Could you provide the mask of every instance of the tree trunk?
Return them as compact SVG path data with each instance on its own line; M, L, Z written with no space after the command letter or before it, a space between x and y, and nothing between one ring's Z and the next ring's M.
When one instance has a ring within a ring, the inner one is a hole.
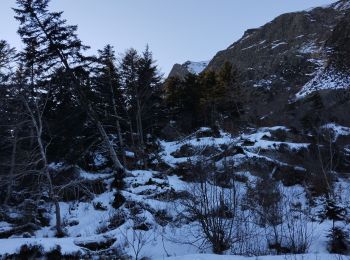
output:
M42 140L42 135L43 127L42 120L41 116L42 114L37 104L36 105L36 115L30 107L27 101L25 100L24 99L24 103L30 115L32 123L36 132L36 137L40 153L42 164L43 162L43 173L47 179L49 187L49 196L50 198L53 202L55 207L56 225L56 230L57 234L56 235L60 237L64 235L61 224L61 220L60 207L59 202L57 197L54 193L53 185L49 170L48 163L46 155L46 150Z
M125 151L124 142L121 129L118 112L117 111L116 103L114 95L115 95L114 92L113 87L110 80L110 89L112 96L112 102L113 110L116 122L116 124L118 136L119 141L122 155L122 159L124 167L126 166L126 160Z
M137 112L138 130L140 146L143 148L144 144L143 130L142 121L141 109L140 102L139 98L137 98Z
M98 121L95 122L100 133L109 151L110 156L112 160L113 164L115 170L125 170L124 168L118 159L112 143L109 139L107 134L105 130L100 121L96 120Z
M16 160L17 144L17 131L15 128L14 133L13 140L13 144L11 156L11 161L9 177L9 183L7 189L7 193L4 201L4 205L6 206L11 196L13 183L15 167Z

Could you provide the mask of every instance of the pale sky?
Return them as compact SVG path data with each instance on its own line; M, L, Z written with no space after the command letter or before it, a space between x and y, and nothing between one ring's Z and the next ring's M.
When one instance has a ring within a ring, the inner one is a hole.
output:
M167 75L174 63L182 63L188 60L195 61L202 61L209 60L220 50L224 49L240 38L246 29L259 27L268 22L280 14L302 10L335 2L334 0L203 0L51 0L51 10L64 11L64 16L70 24L78 25L78 33L84 44L91 46L93 51L100 49L108 43L114 46L117 52L121 53L131 46L141 52L148 43L161 70ZM17 32L18 22L13 18L14 14L11 8L15 6L15 0L0 0L0 39L7 40L13 47L22 48Z

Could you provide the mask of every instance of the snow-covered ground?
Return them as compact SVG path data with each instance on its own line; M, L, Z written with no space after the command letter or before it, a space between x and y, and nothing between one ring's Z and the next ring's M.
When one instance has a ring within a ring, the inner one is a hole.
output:
M224 255L220 256L211 254L192 254L194 255L190 255L175 257L170 257L166 259L171 260L332 260L345 259L344 256L325 254L312 254L296 255L268 256L256 256L252 257L234 256L230 256Z
M63 253L84 252L89 250L78 245L83 241L102 241L109 238L116 239L112 247L121 249L127 254L135 258L135 248L140 248L139 256L145 256L151 259L218 260L251 260L255 259L268 260L283 260L287 259L300 260L319 260L340 259L333 255L327 254L327 232L331 226L330 222L326 221L321 224L314 222L307 223L309 232L312 239L308 255L290 256L269 256L249 257L225 255L223 256L211 255L211 248L207 245L203 246L202 241L195 241L199 231L198 223L190 223L182 221L179 217L182 212L182 206L171 196L174 192L191 191L191 185L175 175L168 175L161 172L146 170L133 170L131 176L126 178L127 188L122 192L127 202L122 208L117 210L112 207L114 192L109 189L113 177L107 173L96 173L81 171L81 177L90 180L103 179L107 186L107 192L95 196L92 201L84 202L60 202L61 212L67 237L61 238L54 238L55 219L51 208L52 216L50 226L37 231L34 237L28 238L18 238L0 239L0 255L16 253L23 244L33 245L41 244L47 252L59 244ZM244 152L231 156L236 165L254 158L259 158L283 165L288 164L261 152L276 150L282 145L293 152L308 147L309 143L297 143L275 140L272 135L277 131L291 131L283 126L256 129L251 129L237 136L222 132L217 137L200 137L196 135L209 130L203 127L198 132L179 141L168 142L160 141L162 150L159 154L160 158L167 164L172 167L185 162L190 159L194 161L203 158L200 153L208 147L215 147L219 153L223 150L223 146L241 146ZM300 186L283 187L287 198L297 203L306 204L306 195ZM256 226L252 227L254 235L249 242L251 247L266 248L266 230ZM183 157L173 155L186 144L194 148L196 153ZM350 134L350 129L333 124L329 124L323 127L333 129L338 135ZM240 172L253 182L257 178L248 172ZM117 216L124 220L116 227L112 226ZM8 228L5 223L0 223L0 231ZM134 225L143 226L142 230L133 230ZM244 183L238 183L243 191L247 188ZM343 189L349 187L344 185Z
M341 136L349 136L350 134L350 128L348 127L342 126L335 123L329 123L321 127L324 129L330 130L333 138L333 141L335 141Z

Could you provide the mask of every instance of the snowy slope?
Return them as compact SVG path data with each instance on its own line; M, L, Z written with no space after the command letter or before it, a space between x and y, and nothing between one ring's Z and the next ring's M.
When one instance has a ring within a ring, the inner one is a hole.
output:
M189 61L185 63L185 65L190 73L197 74L197 75L199 74L208 66L209 62L210 61L195 62Z
M335 69L332 68L324 70L322 68L317 74L315 77L305 84L302 88L296 95L297 98L302 98L308 95L313 92L321 90L327 90L346 89L350 88L350 75L341 72Z
M348 0L343 0L339 1L331 5L330 6L336 10L343 11L349 10L350 8L350 1Z
M309 250L311 254L300 256L262 256L249 258L240 256L194 255L199 253L211 253L210 246L203 247L202 241L193 242L198 232L198 226L196 222L188 223L178 218L182 213L181 207L176 201L177 194L189 189L191 184L182 180L178 176L150 170L133 170L131 176L125 179L128 187L122 192L127 201L127 205L117 210L111 206L115 193L109 190L99 195L89 202L61 202L62 216L68 237L58 239L54 237L54 228L55 223L53 211L50 226L37 231L33 237L29 238L12 237L8 239L0 239L0 255L16 253L23 244L41 244L47 252L57 245L61 246L63 253L86 252L86 248L79 247L79 241L99 241L111 237L116 239L113 248L122 249L125 253L134 257L135 236L142 235L146 240L139 255L152 259L187 260L210 260L214 259L225 260L252 260L256 259L269 260L281 260L288 259L303 260L322 260L335 259L334 256L326 254L327 250L327 231L331 226L331 221L326 221L321 224L308 223L314 239ZM282 145L293 153L308 146L308 143L284 141L274 138L276 131L290 132L287 127L279 126L255 129L249 129L242 133L235 136L222 132L217 136L198 137L198 134L208 131L208 128L202 128L192 135L175 142L160 141L161 149L159 156L165 163L172 167L190 160L194 161L203 159L199 153L210 147L215 147L220 154L223 145L241 146L243 152L230 156L237 166L249 160L263 160L279 165L288 165L288 163L265 152L277 151ZM266 248L266 230L254 225L254 231L255 236L250 239L251 246L262 248ZM285 187L286 194L294 201L304 205L306 201L302 187ZM111 175L81 171L81 176L87 179L103 178L108 187L112 180ZM191 145L198 153L186 156L175 156L174 152L179 150L185 145ZM323 128L332 129L339 135L345 135L350 134L350 129L333 124L328 124ZM111 227L111 218L117 214L125 215L125 222L117 227ZM149 225L150 229L146 231L140 230L133 231L133 227L139 223ZM158 212L167 212L167 223L162 222L156 216ZM257 178L249 172L240 172L252 182ZM105 210L98 210L92 205L101 203ZM240 183L239 189L245 190L245 183ZM167 198L172 194L176 194L174 200ZM0 229L6 227L6 223L0 223ZM219 158L216 163L219 167L222 162ZM349 190L348 186L344 186L344 190Z

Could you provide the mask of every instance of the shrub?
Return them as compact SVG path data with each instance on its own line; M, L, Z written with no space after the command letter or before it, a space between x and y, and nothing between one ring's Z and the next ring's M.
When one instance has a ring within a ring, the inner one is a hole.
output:
M328 236L330 239L329 245L329 249L330 253L340 254L344 254L348 253L349 249L349 240L348 242L349 237L348 233L339 227L333 227L329 232Z
M126 200L124 196L118 191L115 194L113 204L112 202L112 206L116 209L120 208L125 202Z
M22 245L20 249L20 250L19 254L17 254L15 259L21 259L25 260L30 259L36 259L42 257L43 257L43 247L40 245Z
M103 205L103 203L101 202L94 202L93 205L95 210L105 211L107 210L107 206Z

